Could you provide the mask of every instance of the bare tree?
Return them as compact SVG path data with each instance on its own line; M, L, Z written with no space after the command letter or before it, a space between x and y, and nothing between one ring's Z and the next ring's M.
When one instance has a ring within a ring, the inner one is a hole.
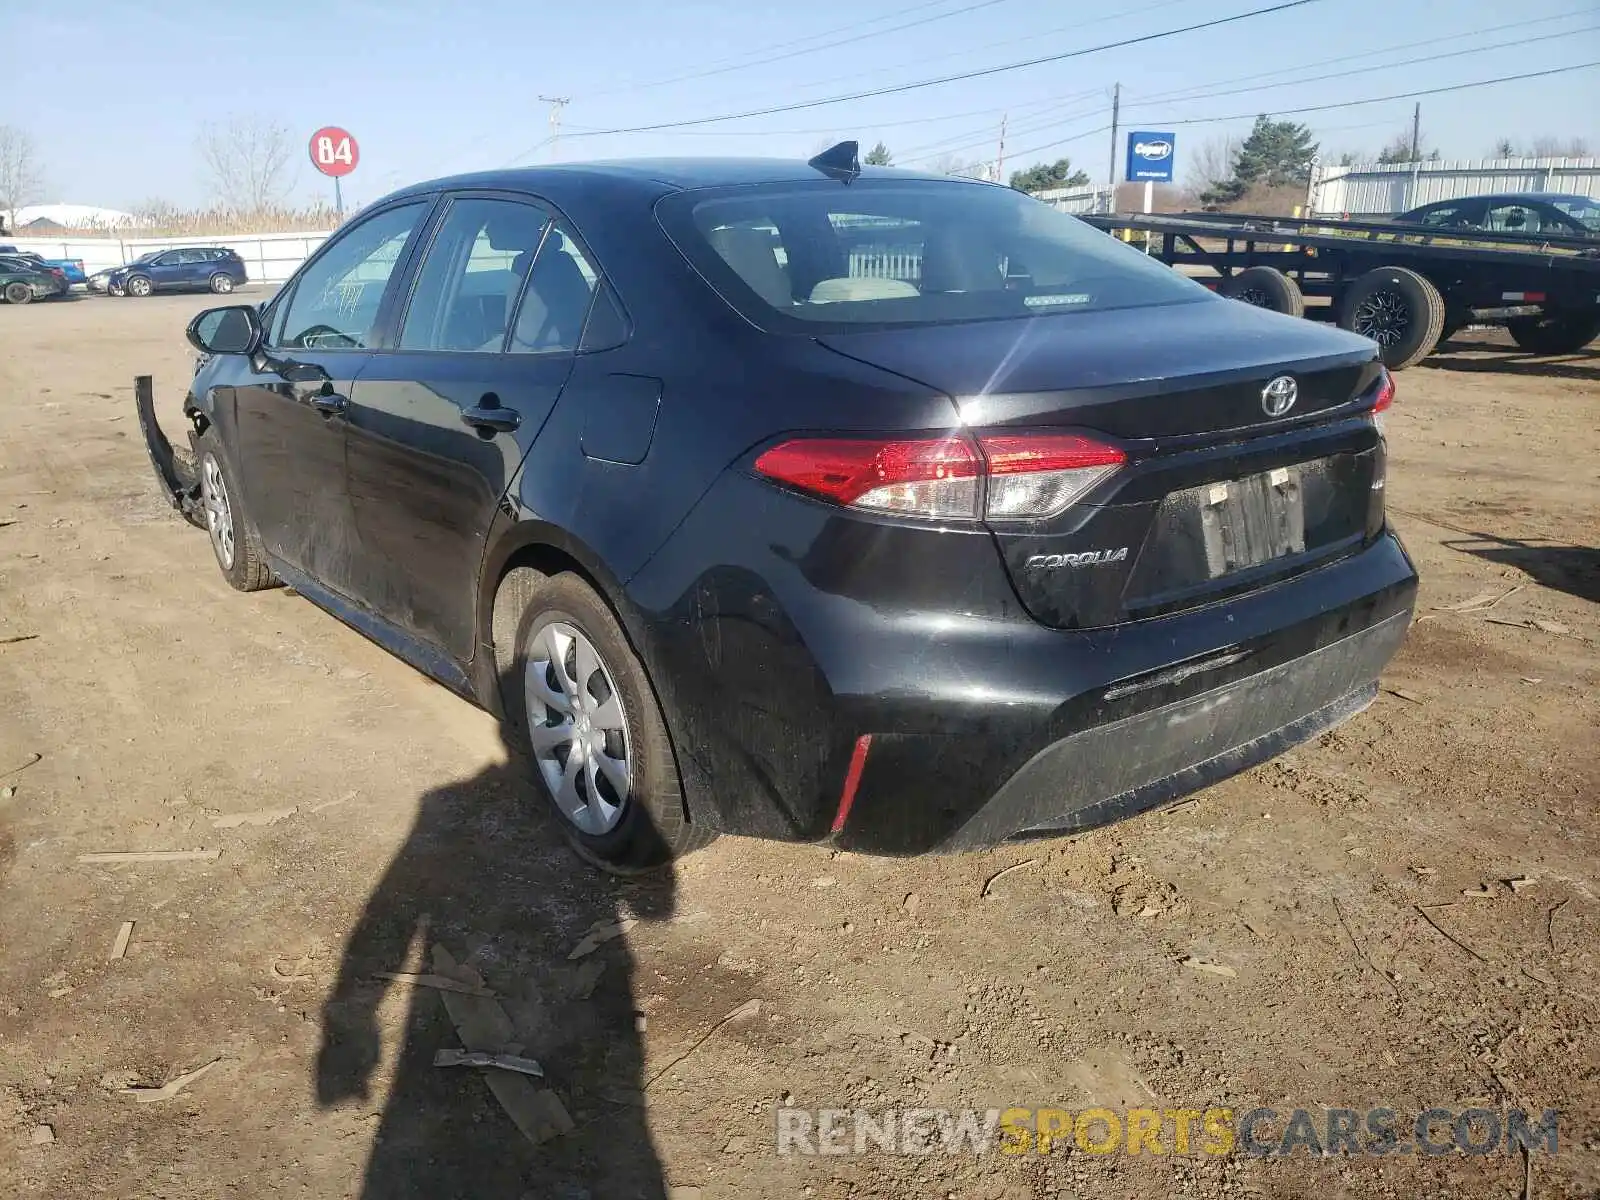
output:
M2 223L14 229L16 211L40 198L43 183L36 147L31 136L22 128L0 124L0 217L6 218Z
M204 125L196 143L211 186L219 202L235 212L260 212L283 204L297 180L294 159L296 144L288 128L260 115L236 115L219 124Z
M927 165L929 172L974 179L987 180L990 174L991 165L985 161L963 159L954 154L946 153L931 160Z
M1587 157L1591 152L1586 139L1579 137L1562 138L1545 136L1534 139L1528 147L1527 151L1530 156L1538 158L1571 157Z
M1214 189L1232 179L1239 152L1239 143L1236 138L1224 135L1211 138L1201 144L1190 160L1188 171L1190 190L1197 193Z

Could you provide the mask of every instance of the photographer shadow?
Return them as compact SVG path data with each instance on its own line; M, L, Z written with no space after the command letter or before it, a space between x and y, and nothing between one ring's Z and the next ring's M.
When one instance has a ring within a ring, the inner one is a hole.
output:
M525 761L508 747L508 762L424 793L404 845L372 892L343 952L338 979L324 1007L323 1044L316 1068L316 1096L322 1108L384 1096L360 1195L368 1200L547 1200L657 1200L666 1196L662 1170L649 1134L641 1093L642 1047L637 1029L632 957L622 936L573 961L568 955L591 927L629 917L647 921L671 918L676 903L671 872L629 882L609 879L584 863L566 845ZM384 979L378 972L433 973L436 946L480 974L509 1019L514 1041L502 1049L540 1062L546 1079L517 1076L519 1089L550 1089L572 1120L566 1131L534 1145L492 1095L484 1068L434 1066L435 1052L464 1045L438 989Z

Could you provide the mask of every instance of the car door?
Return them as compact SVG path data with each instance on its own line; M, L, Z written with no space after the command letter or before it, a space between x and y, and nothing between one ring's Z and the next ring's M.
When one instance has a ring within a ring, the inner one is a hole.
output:
M383 598L384 615L464 664L473 656L477 575L493 515L527 448L545 422L570 374L594 287L595 272L545 207L525 197L468 192L451 197L438 216L391 347L376 353L357 381L351 400L348 451L350 496L360 541L359 571L364 589Z
M149 276L153 290L163 290L173 288L181 278L181 251L169 250L157 256L147 265L145 273Z
M425 224L432 196L392 205L364 216L336 234L295 275L265 313L268 346L250 361L242 361L234 388L238 471L243 483L248 509L268 554L350 599L363 602L351 569L357 541L345 476L346 417L355 380L369 360L401 272Z

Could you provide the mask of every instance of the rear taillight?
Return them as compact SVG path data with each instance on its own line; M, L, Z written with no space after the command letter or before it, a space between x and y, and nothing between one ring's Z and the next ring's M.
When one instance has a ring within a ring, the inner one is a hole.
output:
M932 439L795 439L762 453L754 465L759 474L805 492L853 508L939 519L1040 519L1061 513L1126 463L1126 454L1115 446L1078 433L979 434L975 441L964 434Z
M1374 398L1371 414L1373 421L1381 435L1385 433L1385 414L1392 405L1396 394L1396 387L1393 376L1384 368L1373 390Z
M806 439L788 441L763 453L754 464L758 473L796 488L850 507L930 517L976 517L981 464L973 445L964 437L957 435L939 439L902 440Z

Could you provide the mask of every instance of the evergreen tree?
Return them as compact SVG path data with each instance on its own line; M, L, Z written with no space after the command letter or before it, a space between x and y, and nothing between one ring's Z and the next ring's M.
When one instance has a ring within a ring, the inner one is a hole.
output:
M1023 171L1013 172L1008 184L1013 189L1029 193L1056 187L1080 187L1089 184L1089 176L1082 171L1073 169L1070 159L1062 158L1051 164L1038 164Z
M892 154L884 143L880 139L867 154L863 160L865 165L884 166L892 166Z
M1201 198L1204 203L1229 203L1237 201L1253 186L1275 187L1308 183L1313 159L1319 148L1308 126L1291 121L1274 121L1265 115L1259 115L1249 135L1241 144L1235 161L1233 177L1202 194Z

